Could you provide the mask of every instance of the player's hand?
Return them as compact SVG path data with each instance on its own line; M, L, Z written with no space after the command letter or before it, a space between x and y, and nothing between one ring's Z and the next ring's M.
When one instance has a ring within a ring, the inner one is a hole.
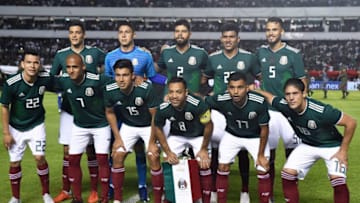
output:
M146 79L140 76L136 76L135 79L135 86L140 86L138 85L142 84L145 80Z
M163 99L164 102L169 102L169 96L166 94Z
M207 150L201 150L197 153L196 157L196 161L197 160L201 169L206 169L210 168L211 161Z
M179 163L179 161L177 155L171 151L168 153L166 153L167 158L166 159L169 164L175 165Z
M3 143L6 150L10 149L13 144L15 144L15 141L13 137L10 133L6 133L5 135L4 133L3 139Z
M159 151L159 148L156 143L152 143L150 142L148 147L147 154L150 155L154 156L155 157L159 157L160 154L159 153L160 149Z
M334 154L331 158L332 159L336 159L341 163L339 164L344 164L347 168L348 164L348 156L347 152L339 150L339 151Z
M259 170L258 168L258 171L264 172L264 173L268 171L269 169L269 160L263 155L258 155L256 162L256 166L260 166L258 167L264 169L267 171Z
M126 152L126 150L124 146L124 144L122 140L123 139L115 139L112 147L112 155L118 151L119 149L124 152Z

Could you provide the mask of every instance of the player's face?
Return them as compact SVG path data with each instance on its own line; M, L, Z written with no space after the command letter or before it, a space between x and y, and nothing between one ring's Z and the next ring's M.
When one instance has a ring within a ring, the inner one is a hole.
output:
M281 27L279 23L273 22L268 22L266 25L265 31L267 42L271 45L277 44L277 43L281 41L281 36L283 33L284 32L282 27Z
M302 112L305 108L306 104L305 100L306 94L294 86L290 85L285 88L285 98L290 108L297 112Z
M230 80L227 88L229 93L232 98L232 101L235 103L243 104L244 103L246 99L246 95L248 91L248 86L244 80L238 80L236 81Z
M24 60L21 63L21 65L24 71L23 73L27 76L29 77L33 77L37 75L40 69L40 57L38 56L33 55L29 54L27 54L24 56Z
M75 81L75 83L79 83L83 80L85 72L85 66L82 62L80 58L75 56L73 57L68 57L66 61L66 70L70 78L71 79Z
M129 26L125 25L121 26L120 25L118 32L118 38L120 45L125 47L133 45L133 40L135 36L135 34L133 30Z
M175 27L174 38L176 42L177 45L182 46L186 46L184 45L188 44L189 38L190 40L191 33L187 28L187 27L183 25L179 25Z
M175 82L177 83L170 83L168 87L168 97L170 102L173 107L178 108L182 108L185 103L185 102L188 92L184 85L180 82Z
M238 47L238 43L240 42L240 38L238 36L235 31L226 31L224 32L223 32L221 37L220 40L223 47L225 51L232 51Z
M84 44L85 34L81 28L80 26L72 26L70 27L69 28L69 38L71 45L76 47Z
M133 86L133 82L135 78L132 72L127 68L116 68L115 71L115 80L119 87L122 91L126 91L130 90Z

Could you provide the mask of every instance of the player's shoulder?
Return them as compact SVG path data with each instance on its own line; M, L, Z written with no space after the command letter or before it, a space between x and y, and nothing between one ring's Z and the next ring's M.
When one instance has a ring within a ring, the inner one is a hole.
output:
M226 93L222 93L216 94L212 97L218 102L228 101L232 99L229 93L227 91Z
M86 45L85 44L85 48L91 51L100 52L100 53L104 53L105 52L101 49L97 47Z
M253 91L249 91L248 93L248 97L249 101L255 102L258 103L263 104L265 103L265 99L263 95L262 97L262 95L258 93Z
M197 106L195 107L199 106L202 101L202 100L201 98L194 95L188 94L186 100L186 102L193 106Z
M244 49L240 48L238 49L238 53L248 55L252 55L253 53Z
M207 54L206 50L203 48L193 44L191 44L190 47L192 50L199 52L206 53Z
M258 49L259 50L265 50L269 49L269 45L265 44L261 45Z
M324 113L325 109L327 105L319 101L313 100L315 99L307 98L308 104L308 109L309 109L316 112L320 113Z
M219 56L223 54L223 50L218 50L214 52L209 55L209 58L211 58Z
M152 84L146 81L143 82L136 87L142 89L146 90L150 89L152 85L150 85Z
M100 80L100 75L99 74L95 74L90 72L86 72L86 77L87 79L96 80Z
M296 53L300 53L300 49L298 49L289 45L290 44L286 44L284 48L285 49L289 51L298 54Z
M18 74L13 75L9 78L6 80L7 85L9 86L13 85L18 82L22 80L22 78L21 73L16 73Z
M159 110L164 111L169 108L171 107L171 103L169 102L164 102L159 105Z
M119 88L118 84L114 81L112 82L111 82L105 86L105 89L107 92L112 91L118 89L119 89Z
M46 71L42 71L38 73L38 77L43 78L49 78L50 77L50 73Z
M68 47L58 50L56 55L57 55L60 54L58 55L64 54L70 51L71 51L71 47Z
M169 45L171 46L164 47L162 51L162 53L171 52L176 51L176 45Z

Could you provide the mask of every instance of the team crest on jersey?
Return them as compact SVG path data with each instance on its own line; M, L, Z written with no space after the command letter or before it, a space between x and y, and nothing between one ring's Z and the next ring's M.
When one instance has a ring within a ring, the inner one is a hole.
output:
M316 122L313 120L309 120L307 126L308 124L308 128L311 129L316 129L317 127Z
M143 105L144 102L142 98L140 97L136 97L135 100L135 105L139 106Z
M284 65L288 64L288 60L287 56L281 56L280 61L279 59L279 63L282 65Z
M85 90L85 95L90 97L94 95L94 91L91 87L87 87Z
M45 91L45 86L40 86L39 89L39 95L43 95Z
M94 63L93 62L93 57L90 55L86 55L85 58L85 63L90 64Z
M244 70L245 68L245 63L242 61L238 61L237 65L237 69L240 70Z
M193 120L194 117L193 116L191 113L192 112L185 112L185 119L189 121Z
M133 58L132 61L133 66L137 66L139 63L138 59L137 58Z
M249 111L248 118L250 120L255 119L257 115L257 113L253 111L251 111L250 113Z
M188 60L188 64L191 65L196 65L197 64L196 57L192 56L190 56Z
M180 190L184 190L187 189L187 185L188 185L185 179L181 178L180 178L178 182L178 187Z

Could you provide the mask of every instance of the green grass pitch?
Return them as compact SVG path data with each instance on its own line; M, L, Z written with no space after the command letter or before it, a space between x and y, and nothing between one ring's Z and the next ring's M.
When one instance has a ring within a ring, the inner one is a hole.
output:
M50 185L51 195L55 196L61 189L62 146L57 143L58 134L59 114L57 110L56 94L48 93L45 97L44 103L46 110L47 146L46 156L49 163L50 171ZM328 180L325 167L323 162L319 160L310 171L305 180L299 181L300 197L301 202L307 203L311 202L324 203L333 202L333 193L332 188ZM21 197L23 202L28 203L38 203L42 202L40 181L36 173L35 163L28 149L23 159L22 164L23 175L21 185ZM357 156L360 145L359 131L357 130L352 142L349 153L348 185L350 190L351 202L360 202L360 195L357 191L360 186L360 176L356 174L360 171L360 160ZM329 91L327 100L322 100L323 95L321 91L315 91L314 98L319 99L336 107L351 115L360 121L360 92L350 92L349 97L345 100L341 99L341 91ZM0 147L0 162L2 166L0 168L0 203L6 202L11 198L10 185L8 178L8 155L4 147ZM126 172L124 190L125 199L137 193L137 182L134 156L130 155L127 159L126 164ZM285 162L284 157L284 150L281 143L277 151L276 168L276 179L274 193L276 202L284 202L282 192L280 175L280 170ZM239 196L241 185L239 173L237 167L237 162L232 167L231 176L230 180L229 203L239 202ZM250 195L253 202L258 202L257 195L257 185L256 174L251 160L250 181ZM82 157L83 181L83 197L85 201L89 193L89 178L86 163L86 155ZM150 185L150 177L148 174L148 182ZM343 128L339 130L343 133Z

